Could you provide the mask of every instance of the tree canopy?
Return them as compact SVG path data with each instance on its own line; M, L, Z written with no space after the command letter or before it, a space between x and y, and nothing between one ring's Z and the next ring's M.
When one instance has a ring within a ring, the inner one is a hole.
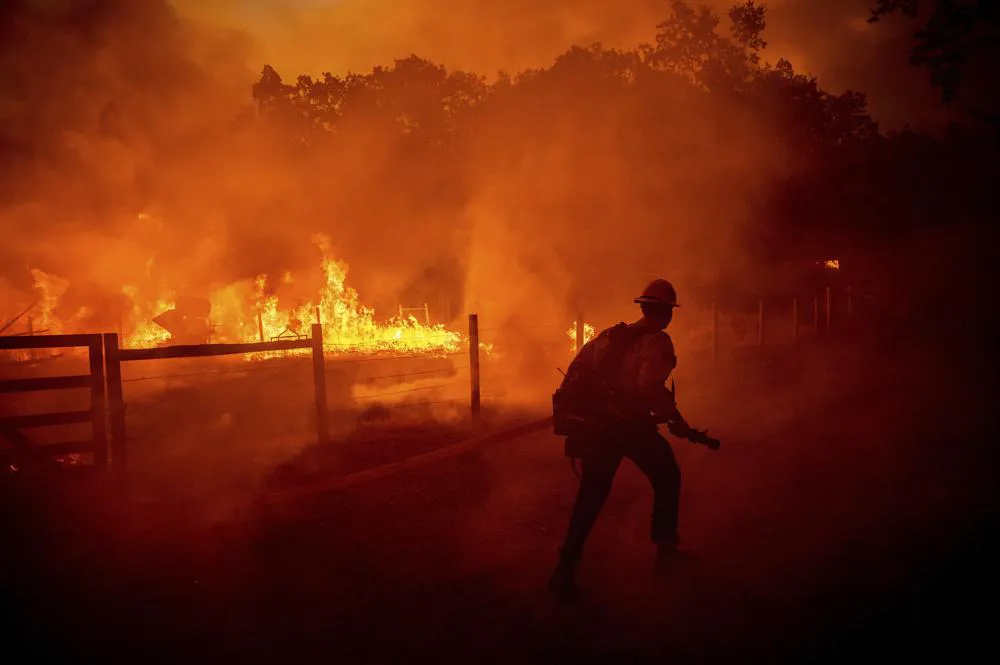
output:
M972 97L971 108L973 114L993 123L1000 122L1000 93L994 72L1000 53L1000 0L878 0L869 17L871 23L895 13L922 20L923 24L914 34L914 43L911 53L911 63L928 69L933 84L941 90L942 99L946 102L956 101L960 94L967 98Z

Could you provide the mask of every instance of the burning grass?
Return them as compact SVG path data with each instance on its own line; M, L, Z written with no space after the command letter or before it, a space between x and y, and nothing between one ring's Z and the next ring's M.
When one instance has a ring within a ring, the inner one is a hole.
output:
M379 320L373 308L363 304L357 291L347 284L349 265L332 257L329 238L318 234L311 239L321 254L318 272L297 277L288 272L276 277L261 273L255 279L234 282L210 289L206 298L181 297L176 290L148 276L135 284L122 285L121 292L130 304L118 325L123 348L146 348L179 343L242 343L308 337L310 325L317 322L324 325L324 348L329 355L364 355L443 354L458 351L465 342L462 334L449 329L442 323L422 322L412 316L395 316ZM107 332L94 326L93 308L81 307L67 316L62 302L70 281L36 269L32 271L36 300L25 313L21 334ZM275 352L245 356L245 360L256 361L297 352Z

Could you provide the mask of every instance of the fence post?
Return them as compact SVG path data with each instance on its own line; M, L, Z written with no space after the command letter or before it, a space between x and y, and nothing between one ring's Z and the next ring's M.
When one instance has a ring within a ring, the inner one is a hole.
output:
M108 453L106 400L104 366L104 358L102 340L101 335L93 335L88 346L88 356L91 379L91 394L92 434L94 449L94 461L96 466L102 469L106 469L108 465Z
M481 406L480 389L479 339L478 316L474 312L469 315L469 342L470 364L471 396L471 413L474 418L479 418Z
M831 312L831 287L827 286L825 290L825 312L826 324L825 329L827 334L831 334L831 325L832 321Z
M259 342L265 342L264 334L264 330L262 318L262 313L258 308L257 315L257 320L259 336Z
M759 300L757 329L758 327L758 346L763 346L764 342L764 301L762 297Z
M717 361L719 348L719 311L716 302L713 301L712 306L712 359Z
M576 352L579 353L585 342L585 330L583 313L579 312L577 316L575 336L576 334Z
M799 341L799 318L798 305L799 301L798 297L793 297L793 307L792 311L793 325L793 344L797 345Z
M425 325L429 326L430 324L429 307L427 303L425 303L424 306L425 321Z
M311 345L314 377L314 389L316 410L317 443L324 444L328 442L328 424L325 361L322 324L314 322L312 329Z
M108 410L110 425L110 440L111 462L116 473L124 472L127 466L128 458L126 439L125 406L123 395L121 364L119 356L119 338L117 333L105 333L103 337L104 357L106 368L107 396Z

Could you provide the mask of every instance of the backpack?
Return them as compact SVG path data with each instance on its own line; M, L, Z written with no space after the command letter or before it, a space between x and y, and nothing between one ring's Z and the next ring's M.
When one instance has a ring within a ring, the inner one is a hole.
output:
M622 322L602 332L601 336L608 336L609 348L594 368L581 365L572 366L559 387L552 396L554 434L561 436L583 435L627 419L615 405L621 398L616 396L614 388L615 373L621 366L625 356L635 341L645 333L634 329Z

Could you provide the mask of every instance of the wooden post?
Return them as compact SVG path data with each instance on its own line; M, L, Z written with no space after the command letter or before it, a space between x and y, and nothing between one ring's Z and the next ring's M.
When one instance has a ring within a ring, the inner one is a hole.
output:
M820 332L819 327L819 301L818 296L814 296L813 301L813 328L818 336Z
M121 361L119 355L119 339L117 333L105 333L103 337L104 351L104 358L106 367L107 399L110 428L110 440L111 462L115 473L121 473L126 469L128 461L128 454L126 440L125 405L123 397L123 389L121 367Z
M470 364L471 398L471 413L474 418L478 418L481 410L480 387L479 339L478 319L477 314L469 314L469 342Z
M322 324L320 306L316 306L315 309L315 324L320 325Z
M583 314L581 311L577 316L575 336L576 334L576 352L579 353L585 342L585 327Z
M764 342L764 301L762 297L759 300L757 329L758 333L758 346L763 346Z
M314 391L316 408L317 443L324 444L328 442L328 420L325 363L325 357L323 343L323 332L321 323L314 323L312 327L312 346L311 344L314 377Z
M796 346L799 341L799 317L798 306L799 300L797 297L793 297L792 319L793 329L793 342Z
M98 468L106 469L108 465L108 456L106 399L104 369L104 356L101 336L95 335L88 347L88 355L91 383L91 399L92 431L94 462Z
M719 313L717 305L713 300L712 307L712 357L714 361L718 358L719 344Z
M831 310L831 287L827 286L825 290L825 330L828 335L831 331L831 325L832 321Z
M33 317L29 316L27 319L27 334L30 338L34 334ZM33 361L37 359L39 354L36 349L29 349L27 352L27 357L29 361Z
M429 308L427 303L425 303L424 306L425 321L425 325L430 325L430 323Z
M264 331L262 319L262 312L258 309L257 316L257 320L259 335L259 341L264 342L265 340L264 335Z

